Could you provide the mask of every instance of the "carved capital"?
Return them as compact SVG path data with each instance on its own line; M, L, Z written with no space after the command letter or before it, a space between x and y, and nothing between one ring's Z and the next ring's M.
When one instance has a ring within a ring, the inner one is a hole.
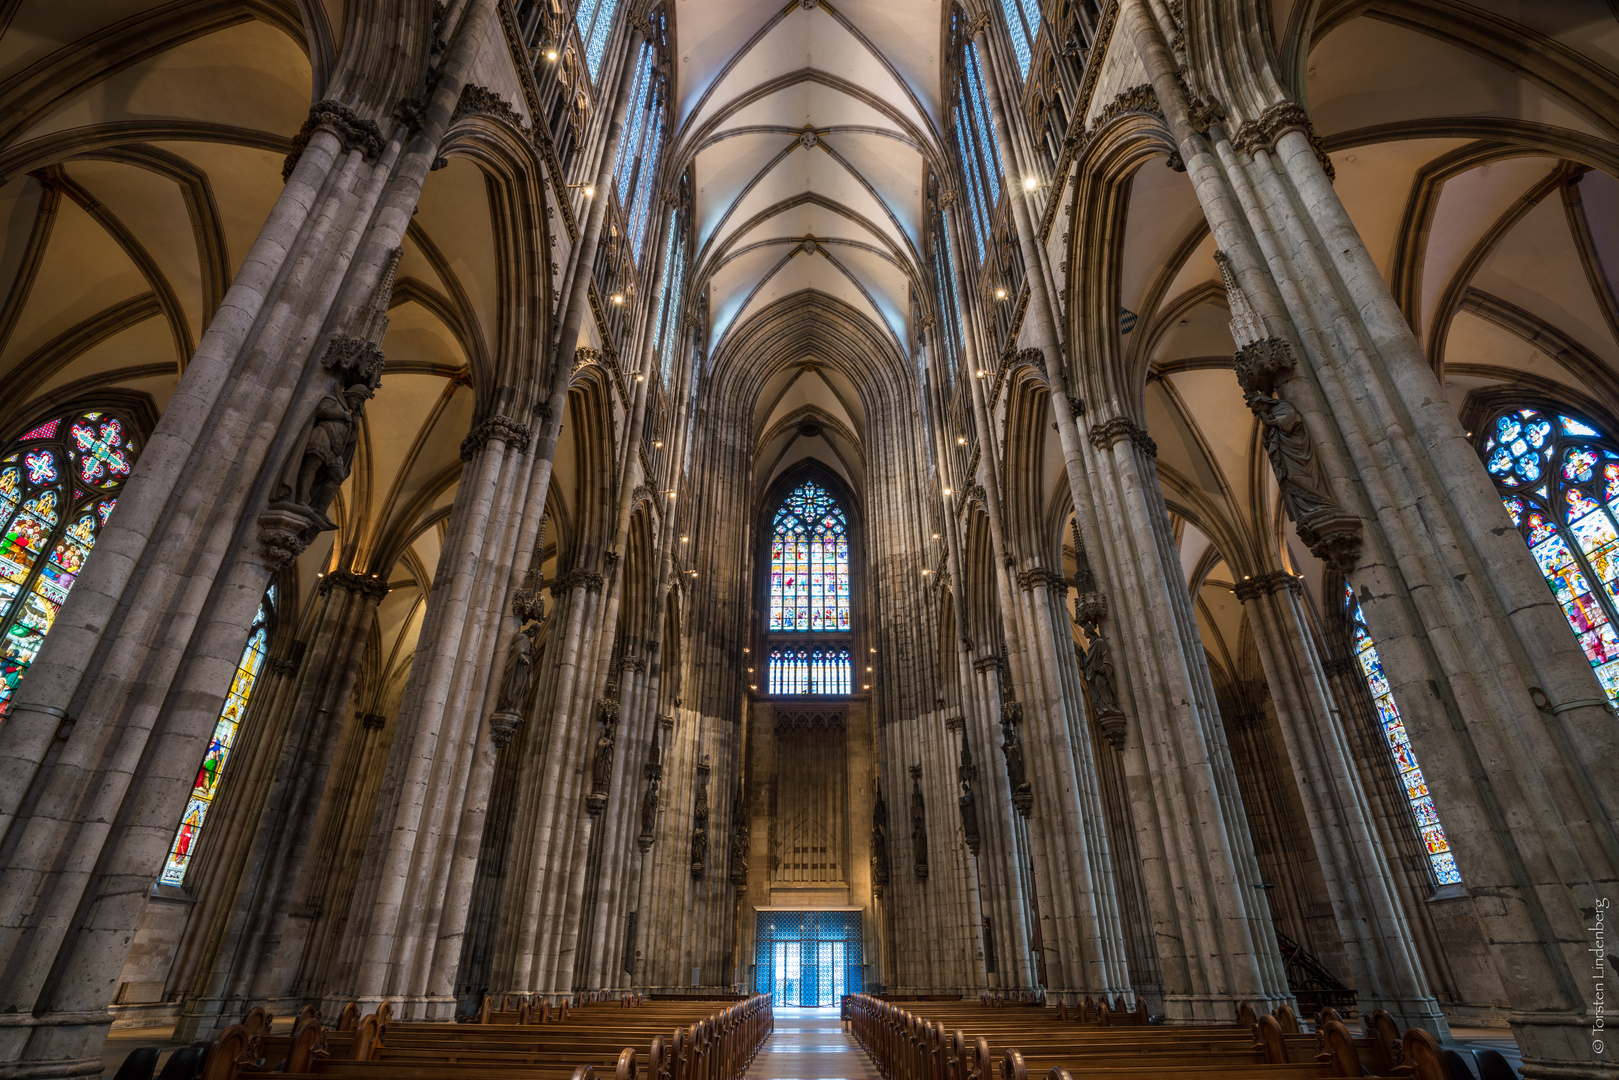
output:
M1268 337L1239 348L1234 357L1233 366L1239 383L1246 393L1272 394L1278 380L1296 370L1297 361L1288 342L1277 337Z
M946 718L945 723L948 732L960 734L964 729L965 719L962 715Z
M377 713L367 713L361 715L359 719L363 728L367 730L381 730L386 724L387 719L385 715Z
M1319 137L1315 132L1308 113L1303 106L1293 101L1285 100L1269 106L1258 118L1243 123L1232 138L1233 149L1250 154L1260 151L1273 152L1277 141L1287 132L1297 130L1304 133L1329 180L1335 180L1335 169Z
M487 418L473 427L461 444L460 455L463 461L470 460L486 447L490 441L498 441L510 448L522 452L528 448L530 437L529 428L517 421L505 416L497 415Z
M1247 578L1235 584L1234 591L1240 602L1247 603L1264 595L1270 595L1286 589L1298 593L1302 592L1302 585L1297 577L1284 571L1277 571L1254 577Z
M379 601L387 596L388 584L376 575L365 576L345 571L333 571L321 577L318 589L319 594L326 595L336 589L340 589L374 598Z
M1124 416L1119 416L1092 427L1089 434L1090 442L1098 449L1108 449L1117 442L1128 439L1144 456L1156 458L1157 447L1155 442L1146 431L1129 418Z
M1296 522L1298 533L1313 554L1330 567L1345 574L1357 567L1363 543L1363 525L1359 518L1335 507L1304 515Z
M480 85L468 83L464 87L452 116L452 123L468 115L482 115L510 125L527 134L527 127L521 115L514 107L492 90Z
M359 150L367 162L374 162L386 146L386 141L376 122L359 117L351 107L329 98L313 105L302 127L293 140L293 148L284 161L282 174L284 182L290 178L303 151L316 131L324 128L339 137L345 151Z
M1090 633L1094 633L1102 620L1108 613L1108 599L1098 591L1090 590L1079 593L1075 600L1074 617L1076 623Z
M1028 592L1042 587L1055 591L1065 593L1068 587L1067 581L1061 574L1042 567L1037 567L1019 573L1017 580L1021 588Z

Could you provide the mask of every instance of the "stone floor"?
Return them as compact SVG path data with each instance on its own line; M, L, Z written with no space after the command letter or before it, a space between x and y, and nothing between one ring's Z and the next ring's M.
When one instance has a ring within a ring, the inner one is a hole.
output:
M878 1073L870 1060L845 1030L839 1019L839 1010L835 1006L828 1009L781 1007L775 1009L775 1029L748 1069L747 1080L878 1080Z

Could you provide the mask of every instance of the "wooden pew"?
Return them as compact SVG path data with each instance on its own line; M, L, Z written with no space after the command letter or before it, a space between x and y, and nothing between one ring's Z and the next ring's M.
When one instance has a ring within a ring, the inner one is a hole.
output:
M1429 1034L1415 1028L1389 1042L1392 1025L1386 1014L1367 1023L1368 1036L1355 1038L1335 1015L1324 1011L1315 1034L1304 1034L1291 1010L1282 1006L1273 1015L1255 1016L1251 1006L1242 1006L1233 1025L1115 1026L1108 1021L1125 1003L1086 1002L1074 1011L1090 1023L1070 1021L1068 1009L1012 1009L987 998L978 1002L926 1003L926 1017L865 995L851 995L843 1009L853 1034L870 1055L886 1080L989 1080L999 1062L1000 1080L1026 1080L1030 1070L1051 1080L1070 1080L1072 1075L1109 1080L1163 1076L1185 1080L1305 1080L1311 1078L1406 1075L1422 1080L1445 1080L1438 1047ZM1132 1014L1146 1017L1139 1004Z
M696 1000L650 1004L642 998L600 997L576 1009L562 1009L554 1022L522 1022L522 1018L544 1015L533 1000L485 1002L480 1021L496 1013L517 1013L517 1021L457 1024L393 1024L389 1004L356 1022L353 1031L326 1031L312 1006L302 1011L290 1035L270 1035L268 1015L259 1010L220 1035L203 1066L206 1080L229 1080L273 1068L295 1076L356 1077L365 1080L426 1080L435 1076L457 1080L590 1080L599 1072L623 1080L636 1080L640 1061L646 1061L651 1080L739 1080L774 1025L771 999L761 994L713 1011L715 1002ZM650 1052L643 1058L625 1043L648 1045ZM345 1007L339 1023L347 1023L358 1010Z

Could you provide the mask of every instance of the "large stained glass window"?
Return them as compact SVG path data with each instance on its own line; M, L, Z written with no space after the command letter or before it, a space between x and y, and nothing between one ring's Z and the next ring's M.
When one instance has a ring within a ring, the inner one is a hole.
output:
M1351 620L1352 644L1376 706L1378 717L1427 852L1437 884L1444 885L1460 883L1461 878L1436 806L1429 791L1389 684L1388 679L1352 587L1346 584L1345 601Z
M261 604L238 663L220 715L199 769L159 881L167 885L182 885L199 835L216 793L255 685L265 661L269 645L269 622L275 606L276 592L273 584Z
M1031 65L1033 44L1037 38L1041 24L1041 13L1039 0L1001 0L1002 9L1006 19L1021 76L1026 79Z
M993 235L993 221L1001 190L1002 169L987 108L982 76L974 44L969 41L963 45L962 65L958 80L954 125L957 150L960 156L966 195L967 214L980 263L984 259Z
M848 646L834 645L799 646L779 645L770 650L768 672L768 693L779 695L846 695L852 692L852 656Z
M617 0L581 0L576 11L575 20L584 47L588 71L593 82L598 78L617 6Z
M1573 417L1520 406L1497 414L1486 429L1485 464L1502 494L1505 507L1527 543L1610 700L1619 705L1619 529L1614 518L1619 510L1619 451L1596 427Z
M850 626L849 550L845 515L829 493L810 480L789 494L776 514L771 549L769 631L849 632Z
M34 659L59 610L114 507L119 489L130 474L138 450L128 421L108 412L86 410L50 420L21 435L0 460L0 519L5 525L0 547L0 707L8 707L17 686Z

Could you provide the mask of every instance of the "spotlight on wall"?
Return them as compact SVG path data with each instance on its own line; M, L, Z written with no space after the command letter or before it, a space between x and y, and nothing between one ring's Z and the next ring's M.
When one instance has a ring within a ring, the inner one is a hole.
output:
M958 445L966 445L967 441L964 436L958 436L957 441Z
M976 376L981 379L987 377L989 373L986 370L980 369L975 372Z
M689 536L680 536L680 542L685 543L689 541Z
M952 489L946 487L943 491L943 495L947 497L951 496L953 493Z
M997 300L1004 300L1007 296L1007 290L1003 287L997 287L994 292L994 295Z
M1025 192L1033 192L1044 186L1038 177L1030 176L1024 179L1023 184Z
M554 49L548 49L545 54L547 61L554 62L558 59L559 53Z
M624 302L625 296L621 293L613 293L610 300L616 305L622 305Z
M662 441L655 441L653 444L655 449L660 449L664 446Z

